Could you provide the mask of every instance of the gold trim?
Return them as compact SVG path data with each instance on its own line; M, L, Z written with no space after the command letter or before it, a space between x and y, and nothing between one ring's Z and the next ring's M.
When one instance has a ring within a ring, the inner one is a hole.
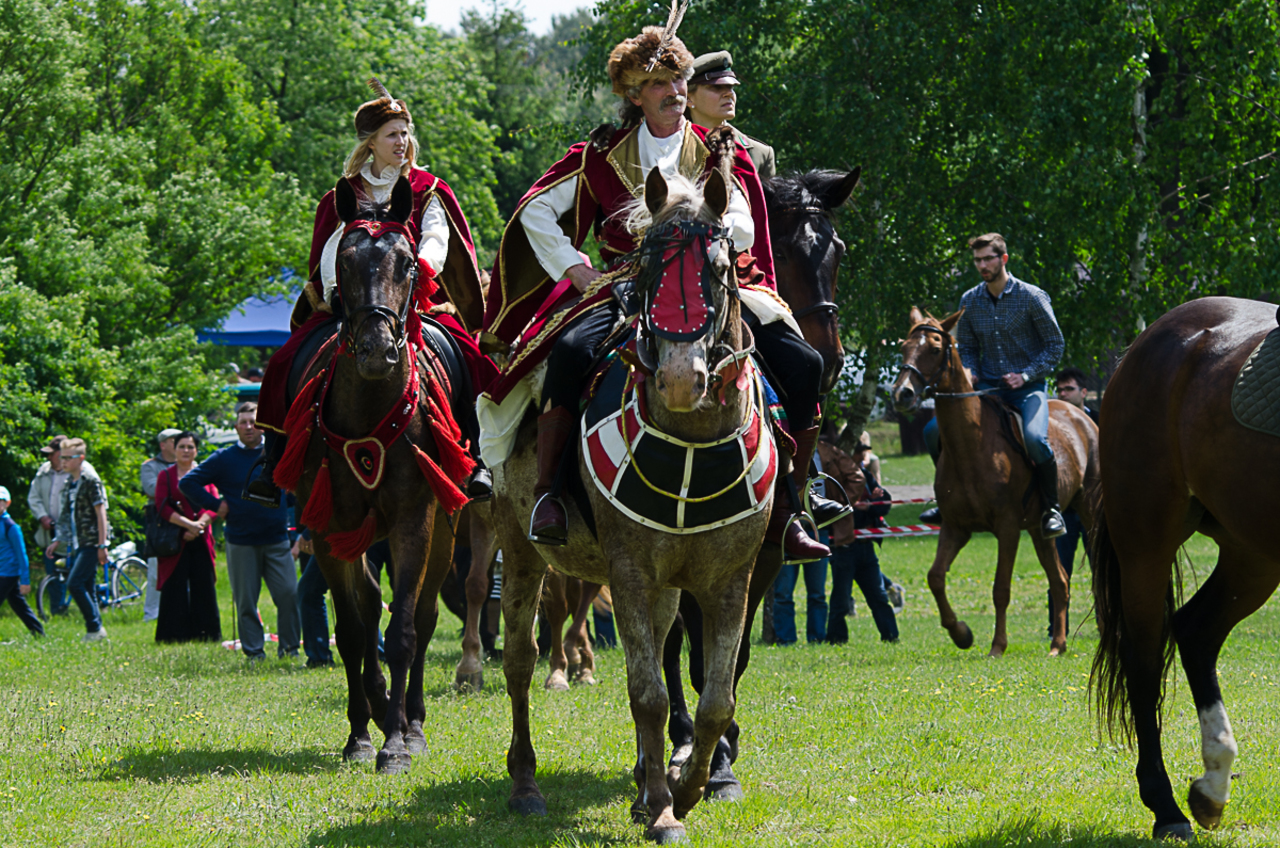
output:
M528 358L532 351L537 350L548 335L558 330L569 314L573 312L573 307L563 310L551 318L535 336L526 343L517 340L518 352L504 369L504 373L512 371ZM606 273L595 279L582 295L582 300L588 300L604 287L622 278L631 271L631 265L625 265L611 272ZM602 304L594 304L593 309ZM590 310L584 310L581 315Z

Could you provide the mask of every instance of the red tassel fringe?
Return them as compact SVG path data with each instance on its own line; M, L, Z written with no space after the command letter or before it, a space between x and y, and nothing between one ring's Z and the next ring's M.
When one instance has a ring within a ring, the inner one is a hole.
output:
M314 410L315 396L326 372L322 371L309 381L295 399L285 420L284 427L288 440L284 453L274 469L274 483L283 489L294 493L305 467L305 459L314 425Z
M328 457L323 460L313 483L307 503L300 519L303 526L321 532L327 531L333 512L333 502Z
M440 458L440 465L445 475L457 485L466 480L475 468L475 461L470 455L459 426L453 416L443 386L433 379L427 379L427 406L431 420L431 430Z
M447 514L451 515L463 506L469 500L461 490L428 455L417 446L413 445L414 455L420 469L427 480L435 496Z
M375 510L371 508L361 526L355 530L326 534L325 539L330 547L330 555L347 562L357 562L373 542L376 531Z

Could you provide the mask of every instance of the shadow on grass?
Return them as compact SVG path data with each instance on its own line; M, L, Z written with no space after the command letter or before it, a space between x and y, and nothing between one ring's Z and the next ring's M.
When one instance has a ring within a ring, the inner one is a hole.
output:
M1038 818L1030 817L999 825L985 833L948 842L946 848L1038 848L1058 848L1067 844L1073 848L1150 848L1154 846L1168 848L1188 843L1158 840L1139 832L1122 833L1101 828L1067 826L1042 822ZM1202 848L1229 843L1198 830L1195 842Z
M273 774L309 774L335 771L342 765L338 753L325 754L318 751L302 750L286 753L278 753L262 749L214 749L197 747L178 750L155 750L127 752L118 761L103 766L94 778L100 781L142 780L151 783L159 783L218 775Z
M626 825L635 830L620 835L606 823L624 816L634 796L634 783L628 774L609 774L579 770L539 774L539 785L547 800L548 816L524 818L506 808L511 784L507 777L479 776L421 787L409 799L383 815L337 825L308 835L304 845L410 845L417 846L498 845L549 845L565 839L569 844L614 844L634 842L641 832L640 825ZM587 809L613 805L619 809L600 816L583 815Z

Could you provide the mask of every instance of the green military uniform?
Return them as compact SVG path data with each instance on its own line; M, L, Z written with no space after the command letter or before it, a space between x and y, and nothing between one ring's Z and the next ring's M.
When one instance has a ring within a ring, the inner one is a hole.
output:
M741 83L732 70L732 56L727 50L699 55L694 61L693 76L689 81L690 85L737 85ZM762 181L773 178L777 172L775 151L772 147L733 128L738 142L746 151Z

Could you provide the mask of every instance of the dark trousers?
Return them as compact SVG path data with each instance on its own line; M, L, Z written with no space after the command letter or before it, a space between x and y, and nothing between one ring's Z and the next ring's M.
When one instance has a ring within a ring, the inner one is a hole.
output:
M325 597L329 587L315 557L311 556L306 559L298 585L297 607L301 627L303 649L309 665L333 663Z
M792 434L812 427L819 398L823 368L822 357L810 344L781 321L761 325L753 315L745 313L746 320L753 333L757 350L764 362L772 386L779 396Z
M1058 556L1066 574L1069 586L1072 577L1075 553L1078 545L1082 546L1087 554L1088 542L1079 514L1073 509L1068 509L1062 512L1067 533L1055 539ZM1048 594L1049 632L1051 637L1055 610L1051 590ZM1069 613L1069 604L1068 607L1067 631L1070 632Z
M833 585L828 626L828 642L843 643L849 641L846 617L852 608L851 584L857 582L883 641L897 641L899 633L892 607L888 600L884 578L881 573L875 543L869 540L855 542L832 549L831 563Z
M44 636L45 632L42 624L31 608L26 599L18 589L20 577L15 575L10 577L0 577L0 599L7 600L12 610L29 630L34 634Z
M621 316L621 305L611 300L577 318L566 327L555 342L549 355L542 393L544 404L549 400L552 408L563 407L575 413L579 410L584 382L599 347L607 337Z
M221 641L220 615L216 595L214 569L204 539L198 538L185 544L174 568L161 589L155 639L158 643L177 643L195 641Z
M99 567L98 558L98 548L93 544L81 546L69 554L71 564L68 580L68 591L83 615L88 633L98 632L103 627L96 595L96 581Z

